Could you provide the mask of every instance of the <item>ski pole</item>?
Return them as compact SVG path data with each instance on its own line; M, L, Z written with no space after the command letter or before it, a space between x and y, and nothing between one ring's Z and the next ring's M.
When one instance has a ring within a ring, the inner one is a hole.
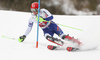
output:
M2 37L5 38L14 40L18 40L20 43L21 41L20 40L23 40L19 38L18 39L10 37L7 37L3 35Z
M57 23L56 24L61 26L66 27L77 30L81 31L85 31L84 30L72 27L64 25Z
M39 5L38 6L38 17L37 28L37 39L36 44L36 48L38 48L38 44L39 32L39 23L40 11L40 0L38 0Z
M58 25L69 28L81 31L85 31L83 30L78 28L70 27L72 26L67 26L62 24L56 23ZM49 22L51 21L47 21L40 17L39 18L39 22L43 22L44 21ZM38 18L37 16L37 18L36 21Z
M10 37L7 37L3 35L2 37L5 38L14 40L18 40L18 39Z

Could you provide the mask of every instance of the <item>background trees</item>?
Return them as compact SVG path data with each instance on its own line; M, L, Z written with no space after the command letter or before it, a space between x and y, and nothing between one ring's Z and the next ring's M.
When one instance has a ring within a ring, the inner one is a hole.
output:
M72 3L73 3L73 4L76 10L83 11L96 11L98 4L100 4L100 0L41 0L41 8L45 8L49 10L51 13L56 14L66 14L63 9L63 8L65 8L69 5L71 4L69 3L70 4L65 3L65 1L69 1ZM7 10L14 10L19 11L30 12L30 6L32 2L36 2L39 0L0 0L0 6ZM63 4L67 4L65 7L63 7Z

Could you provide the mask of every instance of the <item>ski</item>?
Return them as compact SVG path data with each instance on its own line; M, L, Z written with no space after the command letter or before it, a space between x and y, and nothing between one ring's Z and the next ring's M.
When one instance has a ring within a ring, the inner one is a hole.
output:
M61 48L58 46L49 45L46 47L50 50L56 50ZM74 47L68 47L65 49L69 52L73 51L77 51L81 49Z
M57 46L49 45L46 47L50 50L56 50L57 48Z
M79 48L73 47L67 47L66 50L70 52L71 51L75 51L79 50Z

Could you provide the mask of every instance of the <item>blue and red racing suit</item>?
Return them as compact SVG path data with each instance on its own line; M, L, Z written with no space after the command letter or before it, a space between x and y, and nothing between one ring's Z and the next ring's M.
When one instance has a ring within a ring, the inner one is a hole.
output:
M39 22L39 25L42 29L44 33L45 38L47 35L48 35L53 37L54 33L55 33L62 38L62 37L64 34L60 27L54 22L51 20L53 20L53 16L48 10L44 9L40 9L40 17L41 17L47 21L45 21ZM28 27L24 35L26 35L27 36L30 32L34 23L37 23L36 17L33 13L29 20ZM38 15L37 14L37 16L38 16ZM50 22L47 22L48 21Z

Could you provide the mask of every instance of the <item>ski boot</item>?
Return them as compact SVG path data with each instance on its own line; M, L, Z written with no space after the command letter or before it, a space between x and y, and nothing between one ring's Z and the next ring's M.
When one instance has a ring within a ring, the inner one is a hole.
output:
M75 37L71 37L68 35L64 35L62 38L62 39L73 42L73 43L77 43L79 45L83 44L81 43L83 42L81 42L77 39L73 38Z
M64 42L57 38L51 37L52 36L47 36L46 38L47 40L60 46L61 46L65 43Z

